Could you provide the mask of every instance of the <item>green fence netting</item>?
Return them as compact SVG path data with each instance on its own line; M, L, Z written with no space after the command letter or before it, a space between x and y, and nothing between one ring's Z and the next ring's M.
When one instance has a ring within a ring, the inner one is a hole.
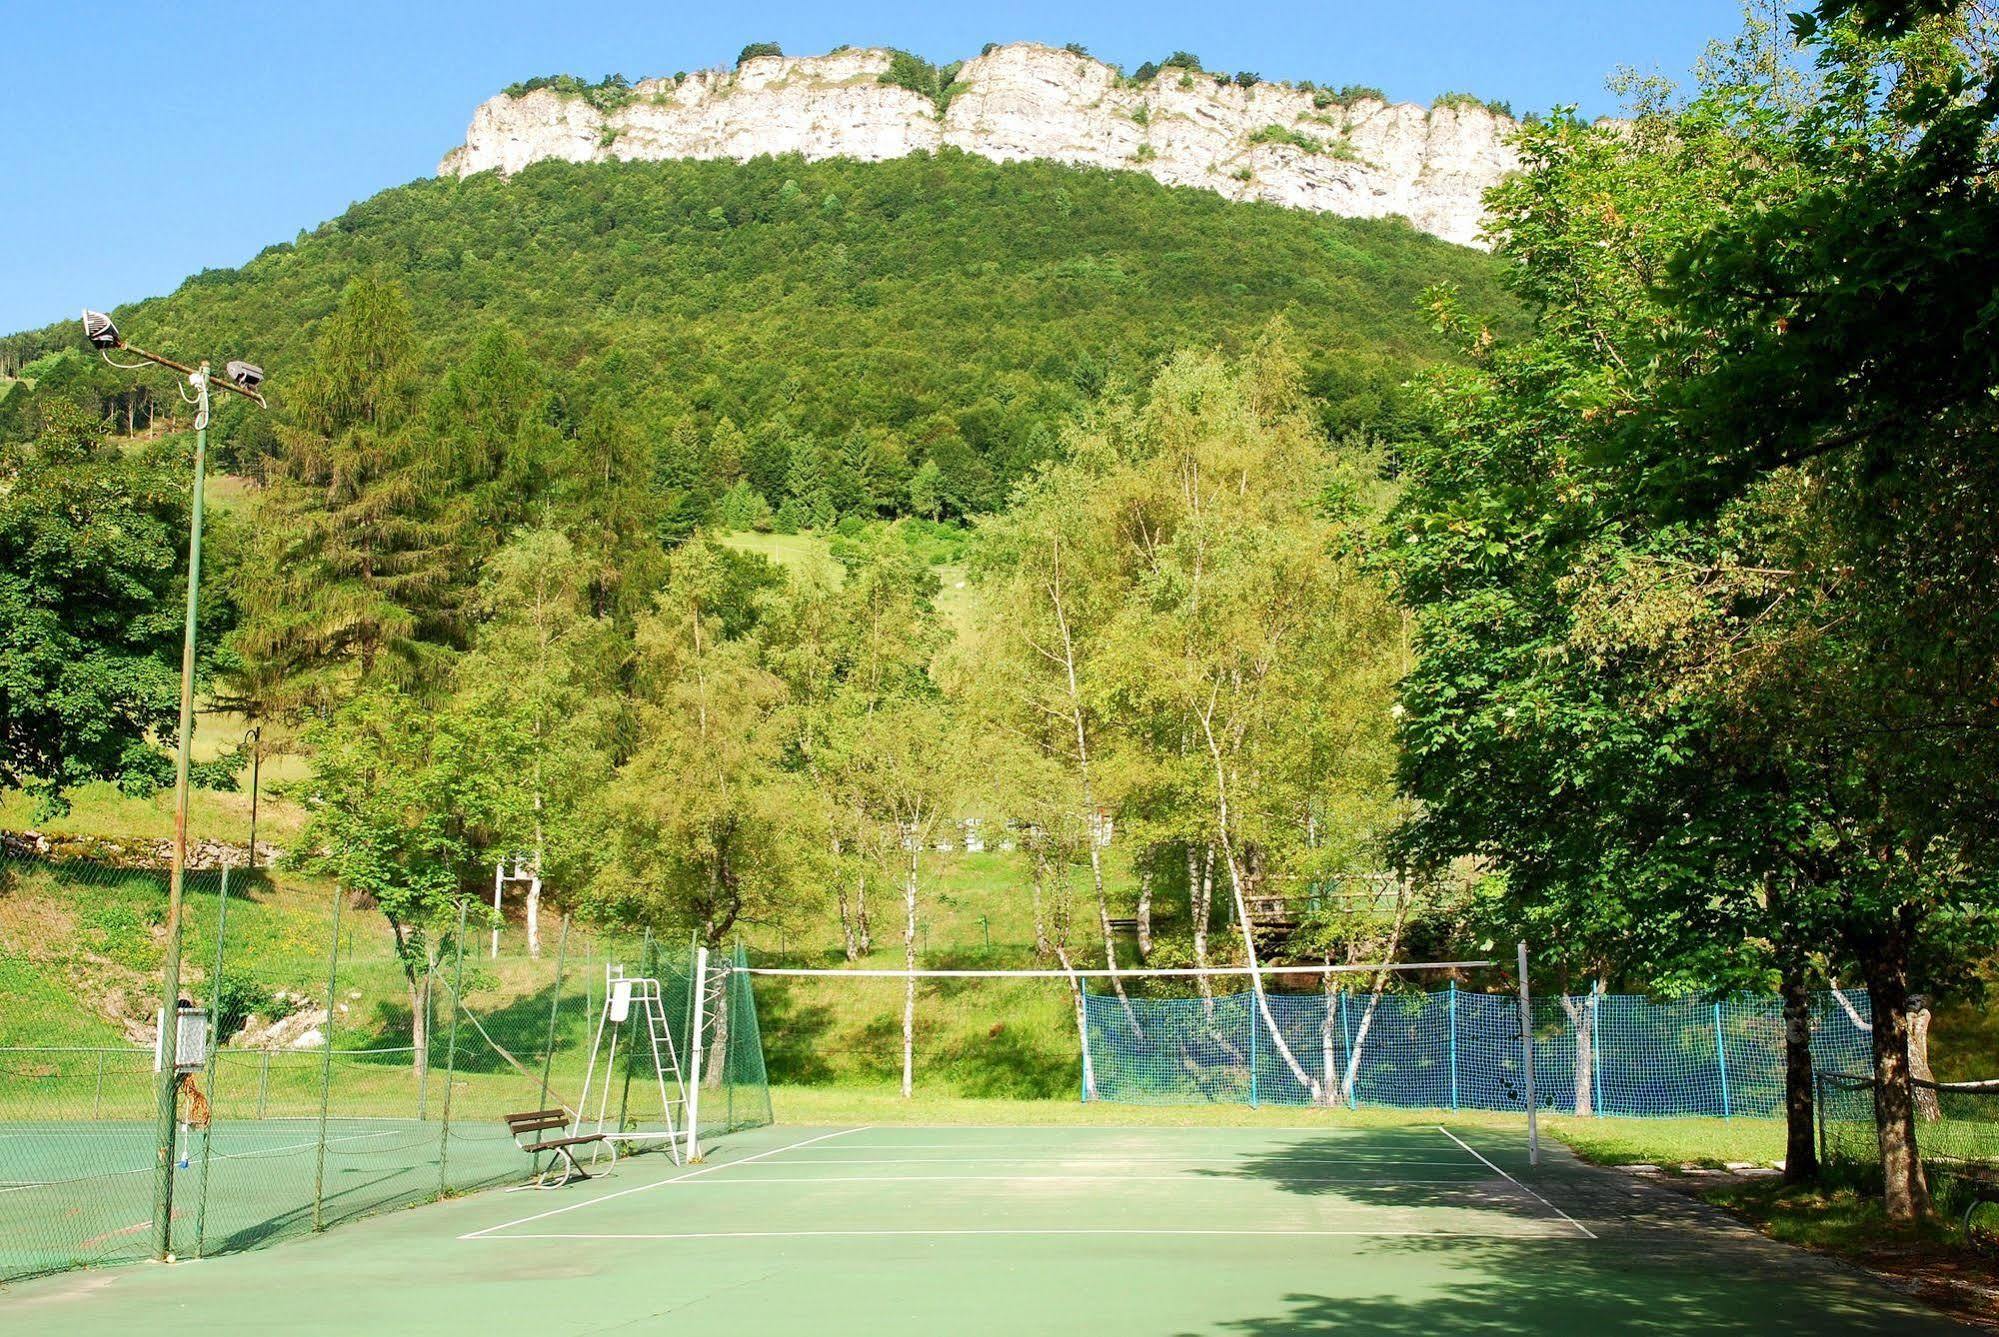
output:
M1919 1079L1912 1083L1917 1149L1925 1171L1941 1206L1953 1216L1965 1204L1974 1184L1988 1188L1999 1184L1999 1082L1941 1083ZM1844 1071L1818 1074L1816 1107L1822 1160L1835 1172L1848 1175L1868 1188L1878 1187L1881 1168L1874 1082L1866 1072Z
M174 1154L173 1252L182 1258L230 1252L310 1232L364 1215L531 1176L535 1168L501 1122L509 1112L577 1104L604 1008L608 965L659 979L674 1048L688 1063L695 951L688 943L598 933L551 918L535 953L513 932L495 953L481 909L469 906L467 926L442 925L407 972L381 916L323 884L236 873L192 873L185 892L183 997L220 1015L233 1041L216 1048L193 1079L209 1118L184 1094ZM163 873L15 859L0 863L0 892L19 923L55 925L45 942L13 932L0 941L0 1228L0 1280L150 1256L157 1140L153 1025L166 890ZM737 952L710 955L698 1132L705 1138L771 1121L754 1001ZM627 1022L618 1077L646 1081ZM639 1126L645 1110L635 1101L625 1119L609 1115L606 1132Z

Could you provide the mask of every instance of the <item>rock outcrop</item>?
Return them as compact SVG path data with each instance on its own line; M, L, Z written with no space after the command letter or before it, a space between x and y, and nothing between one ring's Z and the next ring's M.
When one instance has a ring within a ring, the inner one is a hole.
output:
M1402 216L1422 230L1461 244L1480 245L1481 194L1515 167L1511 119L1467 100L1430 108L1363 97L1345 102L1320 91L1266 83L1243 86L1171 66L1140 85L1095 59L1034 44L1011 44L964 62L944 99L885 82L894 56L888 50L846 50L819 57L754 57L735 69L644 81L601 109L586 98L552 88L492 98L476 110L465 143L442 160L440 173L515 172L538 160L746 159L781 154L874 161L948 147L1000 161L1034 159L1146 173L1167 184L1208 189L1228 197L1359 217Z

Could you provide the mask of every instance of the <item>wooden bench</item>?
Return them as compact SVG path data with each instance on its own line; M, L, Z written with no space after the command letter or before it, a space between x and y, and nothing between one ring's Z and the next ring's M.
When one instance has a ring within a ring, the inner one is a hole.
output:
M1110 930L1115 933L1130 933L1135 934L1138 930L1139 922L1137 918L1123 918L1113 917L1109 919Z
M575 1158L574 1147L603 1144L610 1148L613 1164L616 1159L616 1148L600 1133L547 1137L541 1135L569 1128L572 1124L571 1114L562 1107L508 1114L504 1119L519 1148L534 1157L544 1152L557 1153L546 1168L541 1169L528 1188L559 1188L573 1179L588 1179L592 1177ZM560 1164L561 1177L549 1183L549 1177Z

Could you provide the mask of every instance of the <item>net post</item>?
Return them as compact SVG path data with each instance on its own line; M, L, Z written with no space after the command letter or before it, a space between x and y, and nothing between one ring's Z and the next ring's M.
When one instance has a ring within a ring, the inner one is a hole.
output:
M446 1080L441 1107L438 1152L438 1194L441 1198L448 1190L448 1144L452 1107L453 1087L455 1083L455 1051L460 1019L464 938L467 925L467 901L461 896L454 942L454 975L451 997L451 1022L447 1042Z
M221 980L224 962L229 865L224 862L220 871L215 963L211 984L211 1003L209 1012L210 1040L207 1053L210 1109L208 1122L203 1127L201 1159L196 1215L194 1257L199 1260L203 1255L205 1239L205 1219L210 1173L212 1142L212 1126L218 1093L220 996Z
M1456 1112L1460 1107L1460 1089L1457 1006L1457 990L1454 978L1448 982L1448 1003L1450 1074L1450 1092L1451 1108Z
M1538 1166L1540 1162L1540 1144L1538 1124L1538 1106L1535 1082L1531 986L1529 981L1527 944L1524 939L1517 943L1518 978L1521 1028L1521 1047L1529 1145L1529 1165Z
M1603 996L1600 980L1592 985L1589 1008L1589 1020L1591 1043L1591 1067L1590 1076L1593 1117L1604 1118L1601 1072L1602 1063L1603 1037L1600 1003Z
M1258 1023L1256 999L1258 993L1256 977L1252 977L1252 998L1249 1022L1249 1103L1251 1108L1259 1107L1259 1081L1258 1077L1259 1055Z
M1713 1017L1717 1062L1723 1117L1727 1119L1732 1118L1732 1112L1724 1040L1723 1020L1721 1003L1718 998L1713 1004Z
M686 1129L686 1162L695 1163L701 1159L699 1136L699 1095L703 1079L702 1069L703 1059L702 1033L705 1020L705 993L709 952L706 944L697 946L694 965L692 1016L689 1041L690 1069L685 1107Z
M324 1229L323 1206L332 1048L335 1009L337 1004L337 978L340 942L340 922L345 890L336 882L333 893L328 970L327 1013L322 1051L322 1069L312 1213L312 1231L318 1232Z
M1076 1004L1080 1045L1079 1082L1079 1103L1089 1103L1091 1095L1091 1063L1087 1022L1086 992L1080 981L1071 981L1077 991Z

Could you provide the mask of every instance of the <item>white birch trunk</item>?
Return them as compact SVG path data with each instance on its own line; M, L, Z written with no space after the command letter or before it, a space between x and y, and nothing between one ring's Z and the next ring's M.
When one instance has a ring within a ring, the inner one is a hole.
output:
M1138 949L1141 960L1149 960L1153 946L1151 922L1152 918L1153 881L1149 858L1140 868L1140 882L1141 888L1136 914Z
M1397 885L1397 903L1386 948L1372 982L1368 1003L1354 1035L1341 1085L1341 1091L1350 1106L1355 1103L1358 1071L1365 1044L1391 972L1387 967L1396 957L1412 896L1406 881L1399 881Z

